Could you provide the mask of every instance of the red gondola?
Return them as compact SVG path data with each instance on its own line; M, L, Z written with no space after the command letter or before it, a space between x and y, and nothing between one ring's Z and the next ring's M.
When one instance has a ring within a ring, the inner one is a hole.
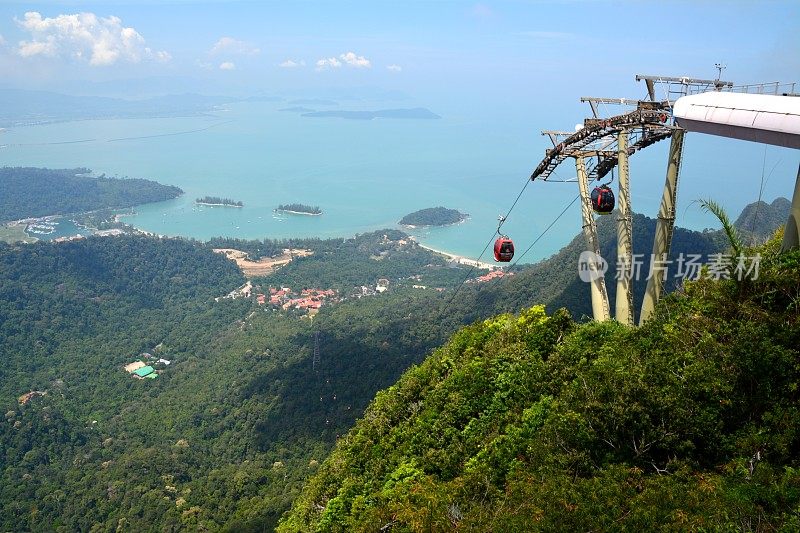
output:
M494 247L494 253L495 261L500 262L510 262L514 255L514 245L512 240L506 236L501 235L495 242Z
M598 187L595 187L591 194L591 202L593 210L598 214L605 215L610 214L613 210L615 206L615 198L612 190L606 185L602 185Z

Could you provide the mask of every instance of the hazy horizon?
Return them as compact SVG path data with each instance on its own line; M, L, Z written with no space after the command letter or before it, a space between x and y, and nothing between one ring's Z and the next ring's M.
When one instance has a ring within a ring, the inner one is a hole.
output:
M442 117L451 128L439 136L426 120L412 124L437 156L418 161L441 194L414 208L451 204L460 186L451 168L463 166L462 175L474 181L485 175L501 176L485 181L493 199L487 212L504 213L549 144L541 129L571 130L591 112L580 96L644 98L645 86L634 81L635 74L682 75L712 79L718 75L715 63L726 65L721 77L737 84L800 79L800 40L795 30L800 20L800 5L790 2L669 2L512 1L465 3L453 1L407 3L202 1L21 2L13 0L0 4L0 90L36 90L60 94L140 100L159 96L192 94L232 98L274 97L284 104L296 99L332 99L342 111L422 107ZM691 134L686 143L679 194L679 224L696 229L715 225L714 218L701 212L694 200L712 196L735 214L760 195L766 200L790 195L799 157L793 150ZM79 152L29 146L24 150L9 148L0 152L5 163L35 166L76 164L170 183L170 176L131 162L126 166L124 151L117 154L112 169L92 161L76 161ZM632 159L634 210L654 217L663 180L667 143L660 143ZM528 211L516 228L531 237L550 221L575 192L569 187L535 185L527 192L519 209ZM365 164L374 175L394 161L413 161L416 153L392 143L390 134L383 145L375 139L375 153L362 154L368 145L348 147L347 139L336 141L339 170ZM53 135L41 126L13 127L0 135L0 146L22 138L29 144L73 141L77 126ZM345 134L349 126L338 118L325 118L309 124L317 144ZM294 161L301 174L326 165L320 145L308 146ZM194 115L190 97L166 101L161 114ZM119 123L113 136L127 137L127 127L139 130L138 123ZM577 227L573 216L557 231L570 237ZM357 135L360 143L379 133L377 124ZM155 142L130 158L146 158L161 145ZM92 118L76 108L65 120ZM567 163L557 171L566 179L575 173ZM163 133L155 123L140 134ZM240 152L216 146L229 159ZM487 234L486 221L473 231ZM615 114L614 106L601 108L602 113ZM204 192L225 195L224 188ZM174 173L181 162L168 162Z

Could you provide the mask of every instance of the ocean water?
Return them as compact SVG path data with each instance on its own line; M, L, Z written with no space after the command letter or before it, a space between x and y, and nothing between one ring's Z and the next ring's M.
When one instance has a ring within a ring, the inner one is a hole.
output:
M495 233L498 215L508 210L544 153L546 142L538 133L552 124L535 124L522 115L455 111L444 113L441 120L378 119L369 121L302 117L295 113L278 111L287 104L278 102L242 102L205 116L178 118L91 120L12 128L0 134L0 165L60 168L87 167L100 174L147 178L181 187L186 194L171 201L140 206L124 221L157 234L205 239L218 235L241 238L344 237L384 228L398 228L397 221L410 211L441 205L471 214L468 220L455 226L410 230L423 244L476 259ZM533 182L527 187L502 230L515 240L519 256L577 194L575 184ZM659 204L667 142L656 148L632 161L634 209L654 216ZM554 253L580 231L580 213L577 201L522 260L532 262ZM317 217L275 214L277 204L296 202L320 206L325 214ZM195 206L194 199L208 195L242 200L244 208ZM679 210L679 223L698 228L714 225L699 209ZM689 172L707 176L695 152L694 159L683 161ZM748 156L753 170L762 167L759 150ZM559 177L573 178L575 169L568 164L559 169ZM698 195L704 190L691 181L682 188ZM737 200L742 205L754 199L748 195ZM653 179L637 178L639 172Z

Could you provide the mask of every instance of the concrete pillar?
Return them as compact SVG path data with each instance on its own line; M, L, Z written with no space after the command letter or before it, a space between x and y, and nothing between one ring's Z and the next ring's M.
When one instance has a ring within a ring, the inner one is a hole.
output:
M632 214L630 204L629 168L628 153L628 132L624 130L618 133L618 161L619 185L617 229L617 275L618 275L615 306L615 318L619 323L634 326L632 282Z
M800 167L799 165L790 213L785 227L784 236L782 244L782 251L787 251L800 246Z
M652 255L652 274L648 282L640 315L640 325L644 323L651 315L663 291L665 272L659 265L664 265L669 255L675 217L675 207L677 187L684 135L685 131L677 127L673 132L670 145L667 171L664 189L657 222Z
M591 200L588 189L588 180L584 158L579 155L576 159L576 168L581 200L583 230L587 245L587 250L594 253L596 258L600 258L599 242L591 204ZM589 261L588 265L592 273L590 284L593 318L598 322L610 319L610 313L607 292L603 273L598 270L598 266L595 261Z

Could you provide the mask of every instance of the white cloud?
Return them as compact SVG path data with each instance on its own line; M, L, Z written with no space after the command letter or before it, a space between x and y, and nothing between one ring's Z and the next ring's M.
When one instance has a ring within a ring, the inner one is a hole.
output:
M38 56L57 58L71 58L78 61L86 61L93 66L108 66L120 61L136 63L144 59L152 59L158 61L170 61L171 55L163 50L155 52L145 45L145 39L132 27L124 27L120 18L114 16L100 17L92 13L64 14L51 18L43 18L39 12L26 12L23 20L16 21L20 28L30 34L31 39L18 42L17 53L24 58Z
M316 70L320 71L323 70L340 68L344 64L353 68L371 68L371 61L363 56L360 56L351 51L339 55L339 58L334 57L319 59L316 63Z
M236 66L233 62L222 62L219 66L220 71L221 70L225 70L229 71L231 70L235 70Z
M358 56L353 52L348 52L339 56L346 64L352 67L359 68L371 68L371 62L363 56Z
M164 62L165 63L171 61L172 57L171 54L165 51L157 51L154 55L155 59L160 62ZM147 50L150 51L149 47Z
M211 54L220 54L251 55L256 55L260 53L260 49L240 40L225 36L220 38L213 46L211 50Z
M385 67L390 71L394 72L398 72L402 71L402 67L398 65L394 64L392 64Z
M306 65L305 61L304 60L300 60L296 61L291 59L287 59L287 60L279 64L278 66L282 68L293 68L302 67Z
M0 36L0 46L1 46L5 45L6 41L2 35L1 33Z
M319 59L316 63L316 70L325 70L331 68L339 68L343 65L336 57L331 57L326 59Z

